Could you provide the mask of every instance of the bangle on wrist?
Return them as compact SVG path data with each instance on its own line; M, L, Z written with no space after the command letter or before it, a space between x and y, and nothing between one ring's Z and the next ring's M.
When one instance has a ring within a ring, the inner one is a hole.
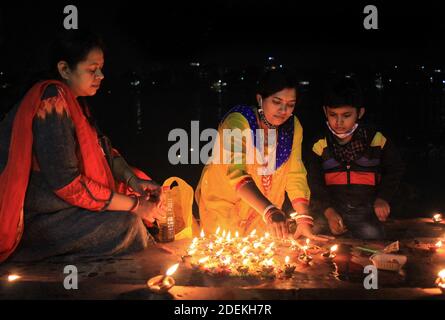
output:
M263 220L267 223L266 215L269 211L270 209L275 208L277 208L272 204L270 205L269 205L264 209L262 214Z
M135 213L139 207L140 205L140 199L139 197L134 195L130 195L130 197L135 199L134 205L129 209L130 212Z
M296 221L297 224L304 224L304 223L313 225L313 221L314 221L313 217L307 214L303 214L293 213L290 215L292 219Z

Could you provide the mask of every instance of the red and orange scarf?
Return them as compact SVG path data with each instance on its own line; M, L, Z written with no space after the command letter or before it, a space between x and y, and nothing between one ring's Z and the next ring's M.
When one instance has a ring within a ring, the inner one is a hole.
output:
M67 110L70 115L74 125L76 134L78 140L83 170L82 174L115 191L115 182L110 168L104 156L98 141L96 131L88 122L78 102L68 86L57 80L48 80L36 84L28 91L21 103L14 118L7 163L0 175L0 262L4 261L13 253L21 238L24 226L23 207L31 167L33 138L32 125L34 117L37 112L43 94L48 85L55 84L63 90L66 96Z

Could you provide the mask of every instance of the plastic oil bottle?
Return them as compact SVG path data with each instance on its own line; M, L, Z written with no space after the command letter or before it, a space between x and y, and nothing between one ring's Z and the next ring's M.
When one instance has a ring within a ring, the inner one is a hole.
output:
M162 194L161 196L165 206L166 210L165 220L159 221L159 231L158 238L159 242L169 242L174 241L175 237L175 224L174 205L170 187L168 186L162 186Z

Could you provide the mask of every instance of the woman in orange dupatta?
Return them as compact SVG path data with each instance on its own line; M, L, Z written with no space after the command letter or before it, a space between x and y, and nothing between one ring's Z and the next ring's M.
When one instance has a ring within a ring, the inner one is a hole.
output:
M54 79L37 83L27 93L20 103L11 110L1 124L0 131L0 263L10 257L16 261L32 261L58 256L81 257L120 254L143 249L149 245L152 239L143 222L153 222L155 218L162 217L163 211L159 204L159 186L143 173L129 167L121 155L113 148L106 137L100 135L90 120L88 109L80 105L77 97L94 96L104 78L102 71L104 63L103 45L99 38L88 32L70 31L68 35L62 37L55 42L53 66L57 75Z

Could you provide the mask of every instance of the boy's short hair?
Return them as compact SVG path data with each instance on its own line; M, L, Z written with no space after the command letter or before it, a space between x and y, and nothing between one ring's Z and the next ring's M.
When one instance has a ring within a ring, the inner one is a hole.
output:
M332 108L335 108L347 105L351 106L357 109L364 107L363 104L362 90L356 80L348 77L337 77L326 84L324 95L324 106Z

